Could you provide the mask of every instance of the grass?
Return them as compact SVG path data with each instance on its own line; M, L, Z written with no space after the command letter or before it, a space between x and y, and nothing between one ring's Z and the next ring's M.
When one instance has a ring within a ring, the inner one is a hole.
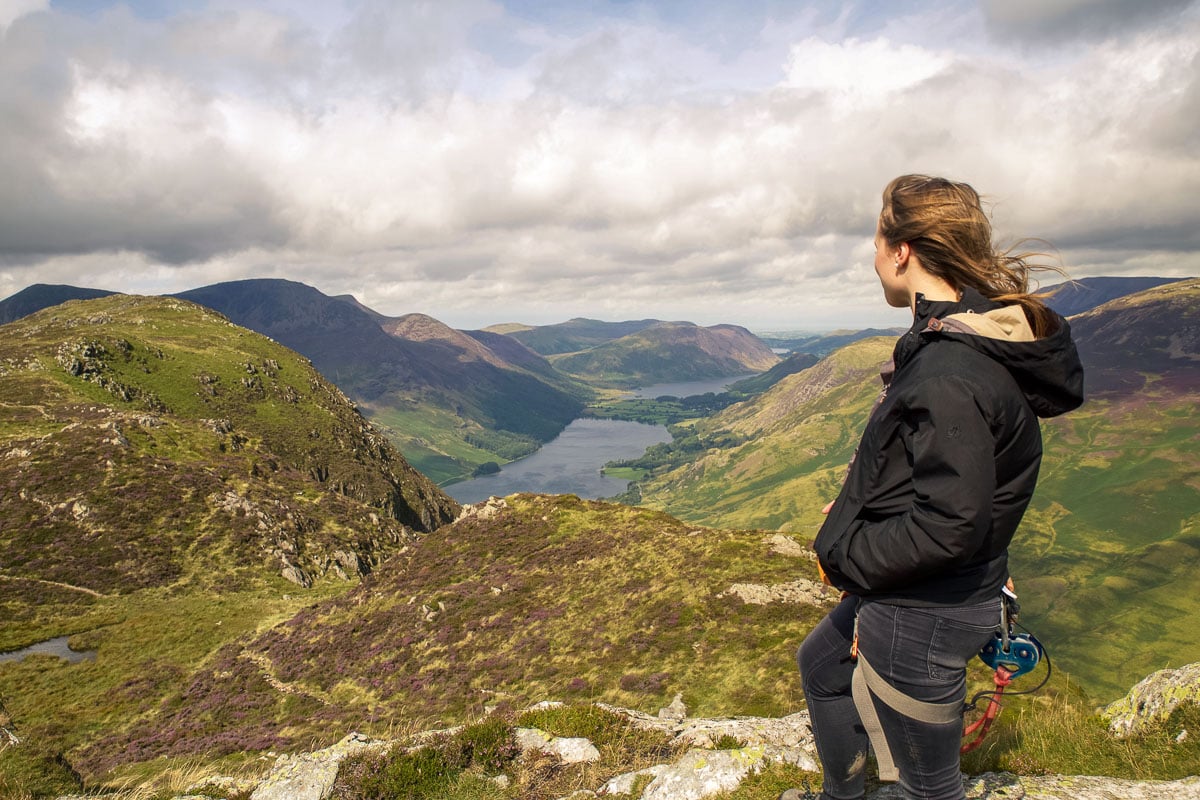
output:
M26 783L68 783L76 780L60 758L65 754L78 763L77 747L155 711L162 697L183 681L186 675L226 644L268 629L318 600L344 590L334 581L327 581L306 592L289 593L282 582L223 596L154 589L97 601L114 622L72 638L72 644L98 650L95 660L69 665L55 658L39 657L0 664L0 694L21 735L32 747L10 748L0 753L0 774L24 774Z
M456 798L463 800L505 799L544 800L565 796L578 789L598 787L610 778L668 760L678 754L666 734L636 730L627 718L590 705L572 705L518 714L501 711L450 734L439 735L415 749L396 746L385 754L367 754L353 758L342 769L332 795L335 800L401 798L408 800ZM537 727L554 736L589 738L600 753L599 761L571 765L534 753L522 757L513 734L514 727Z
M239 751L253 744L287 748L356 729L375 735L393 725L410 722L432 729L477 714L496 695L524 704L555 696L574 701L600 699L653 712L679 691L699 714L782 714L800 702L791 654L820 612L811 608L755 606L719 594L736 582L783 582L795 576L795 560L770 553L763 533L696 529L658 513L567 497L516 496L505 514L492 520L469 520L421 539L403 558L391 560L356 590L303 610L289 621L217 650L185 678L186 691L177 690L134 725L79 753L91 773L108 769L116 752L144 758ZM294 690L292 699L283 698L268 677ZM258 663L270 664L269 677Z
M1150 671L1200 660L1200 644L1193 633L1200 624L1200 601L1192 589L1200 579L1200 465L1191 397L1155 385L1133 398L1093 398L1079 411L1044 423L1045 455L1038 491L1011 550L1012 570L1022 596L1024 620L1055 653L1059 666L1070 672L1097 703L1111 701ZM786 378L759 398L694 423L699 438L728 434L745 442L729 448L685 454L642 479L634 495L642 504L697 523L722 527L779 529L811 541L823 520L819 509L836 494L877 387L871 373L888 355L889 342L870 339L845 348L817 366Z

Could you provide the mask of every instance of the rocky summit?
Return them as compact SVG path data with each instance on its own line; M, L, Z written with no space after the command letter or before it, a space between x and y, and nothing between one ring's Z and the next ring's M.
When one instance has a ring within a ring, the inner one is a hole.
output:
M0 448L5 477L0 499L0 575L9 580L60 582L104 593L128 591L260 564L301 586L326 573L359 577L417 531L428 531L454 518L459 506L408 465L400 454L360 416L346 397L294 353L203 308L177 299L118 296L57 306L6 326L0 352L5 421Z

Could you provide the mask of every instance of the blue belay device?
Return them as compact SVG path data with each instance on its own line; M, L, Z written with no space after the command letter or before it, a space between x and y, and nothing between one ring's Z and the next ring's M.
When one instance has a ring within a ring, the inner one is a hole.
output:
M1036 668L1041 659L1043 648L1036 638L1029 634L1014 634L1006 636L998 632L979 654L980 659L992 669L1002 667L1013 677L1027 673Z

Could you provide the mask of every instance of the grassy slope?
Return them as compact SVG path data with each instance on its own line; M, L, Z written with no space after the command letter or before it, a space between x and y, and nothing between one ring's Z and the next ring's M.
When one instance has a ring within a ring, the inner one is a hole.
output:
M806 371L785 378L765 394L694 425L701 434L727 431L750 440L736 448L712 451L690 464L643 483L643 503L692 521L736 527L747 526L787 530L811 540L821 519L819 509L834 495L858 439L869 406L879 390L878 367L890 354L891 340L871 339L853 344Z
M454 515L457 505L404 463L383 437L369 429L341 394L295 354L202 308L177 300L122 296L57 307L4 327L0 343L0 463L0 651L71 633L76 645L100 650L95 661L71 665L40 659L0 664L0 693L27 745L0 752L0 772L65 773L53 764L58 751L82 744L116 722L142 714L223 644L351 585L335 575L334 552L353 553L370 566L414 538L403 522L423 528ZM314 577L329 575L307 591L280 578L282 554Z
M349 728L376 730L417 722L428 727L459 720L501 697L520 703L548 698L603 699L653 712L677 693L699 714L781 714L795 709L801 700L793 663L794 647L821 612L812 607L751 605L717 596L735 582L782 582L795 578L798 560L771 553L763 532L699 529L656 512L565 497L516 496L498 518L465 520L431 534L342 598L316 606L258 638L229 649L190 679L187 698L169 699L158 715L82 754L90 769L102 769L122 753L178 755L270 734L291 735L298 742L337 739ZM276 678L306 696L329 699L337 706L309 705L272 687L246 654L269 666ZM221 710L234 705L248 709L243 719L232 719Z
M526 350L527 363L514 363L494 353L483 353L486 346L425 316L411 339L386 333L384 327L404 322L382 317L356 303L327 296L309 286L285 280L252 280L217 284L181 293L181 297L215 308L238 323L269 336L307 356L322 373L363 406L364 412L392 427L411 464L441 481L469 477L475 467L486 461L507 461L528 454L558 434L581 411L587 388L554 374L543 360ZM436 420L437 424L419 424L411 430L396 425L408 421Z
M1013 571L1023 591L1024 621L1036 630L1057 657L1097 701L1110 701L1150 671L1200 660L1200 646L1193 633L1200 625L1200 606L1193 589L1200 579L1200 451L1194 417L1195 389L1187 379L1166 381L1137 377L1137 394L1093 397L1082 410L1044 424L1046 452L1041 483L1013 550ZM708 453L691 464L643 482L643 503L697 523L778 528L809 540L821 524L820 507L833 496L878 384L866 374L844 370L845 386L830 382L819 366L779 383L771 392L697 424L706 431L730 430L752 439L740 447ZM828 362L881 363L889 354L884 340L871 340L840 350ZM1105 384L1130 385L1130 376L1108 377Z

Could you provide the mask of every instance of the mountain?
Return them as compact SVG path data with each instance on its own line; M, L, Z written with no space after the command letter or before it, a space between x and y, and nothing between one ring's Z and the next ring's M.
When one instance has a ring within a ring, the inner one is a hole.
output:
M1179 280L1175 278L1137 276L1135 277L1097 277L1072 280L1046 287L1039 291L1049 295L1046 304L1062 315L1068 317L1088 311L1115 299Z
M558 434L581 411L588 389L559 377L547 381L548 365L533 368L527 363L514 365L478 341L422 314L392 319L366 310L359 303L327 296L307 285L281 280L254 280L217 284L177 295L225 313L235 322L272 337L313 360L313 365L354 399L395 440L415 467L439 482L470 475L475 466L488 461L507 461L525 455ZM524 362L533 362L533 354L522 353Z
M116 294L108 291L64 285L33 284L0 302L0 325L15 321L45 308L71 300L82 300L98 298Z
M1156 288L1121 297L1071 319L1073 332L1079 343L1080 356L1087 368L1086 383L1090 394L1138 394L1156 391L1155 383L1167 380L1173 393L1200 393L1200 303L1197 299L1200 288L1200 278L1163 283Z
M638 332L659 323L652 319L634 321L608 322L585 318L575 318L563 323L541 326L526 326L507 324L488 327L487 331L511 336L536 352L549 356L586 350Z
M1110 302L1071 320L1086 371L1087 401L1080 410L1044 423L1045 453L1038 490L1012 550L1013 575L1022 594L1023 619L1049 647L1058 666L1065 666L1093 698L1105 701L1149 671L1200 659L1200 645L1193 633L1200 625L1200 604L1192 588L1200 581L1200 444L1195 417L1195 398L1200 395L1200 279L1170 283ZM766 393L695 424L692 435L724 446L662 460L667 465L640 485L642 504L699 524L774 528L810 541L822 521L819 510L835 493L879 387L876 368L890 356L892 339L868 339L843 348L807 370L783 379Z
M727 391L735 395L752 395L759 394L774 386L784 378L788 376L804 370L816 364L819 360L818 356L807 352L792 352L778 363L765 372L739 381L731 385Z
M796 544L762 532L698 529L656 512L562 496L519 495L422 538L342 597L329 599L260 634L226 646L177 684L182 687L143 717L70 755L85 774L98 774L118 762L206 752L210 755L338 740L348 730L388 730L418 719L438 726L475 715L499 698L516 707L546 698L604 700L652 712L684 689L698 714L790 713L800 700L793 660L794 645L821 615L822 593L813 604L764 605L745 602L739 594L794 580L796 568L810 563Z
M0 696L20 735L21 745L0 750L0 782L39 796L75 787L63 750L84 743L113 719L143 715L193 669L222 647L349 587L427 532L455 518L460 506L415 470L304 357L209 310L181 299L115 296L60 304L0 327L0 653L68 634L73 647L93 653L93 659L71 665L45 656L0 664Z
M862 339L884 336L896 337L904 332L904 328L881 329L876 327L867 329L838 331L813 335L793 337L783 336L761 336L760 338L771 347L789 350L794 353L810 353L819 356L825 356L840 348Z
M292 352L205 309L179 300L118 295L56 306L5 326L0 348L4 379L6 484L0 502L0 571L9 580L53 581L110 593L212 578L216 573L266 567L304 583L331 570L339 557L354 572L365 572L402 539L401 526L427 531L454 518L458 505L418 473L356 412L343 395Z
M617 388L632 388L661 383L691 381L767 370L781 360L764 343L744 328L731 325L704 327L684 322L659 322L634 333L583 352L553 357L552 362L557 369L593 384Z

